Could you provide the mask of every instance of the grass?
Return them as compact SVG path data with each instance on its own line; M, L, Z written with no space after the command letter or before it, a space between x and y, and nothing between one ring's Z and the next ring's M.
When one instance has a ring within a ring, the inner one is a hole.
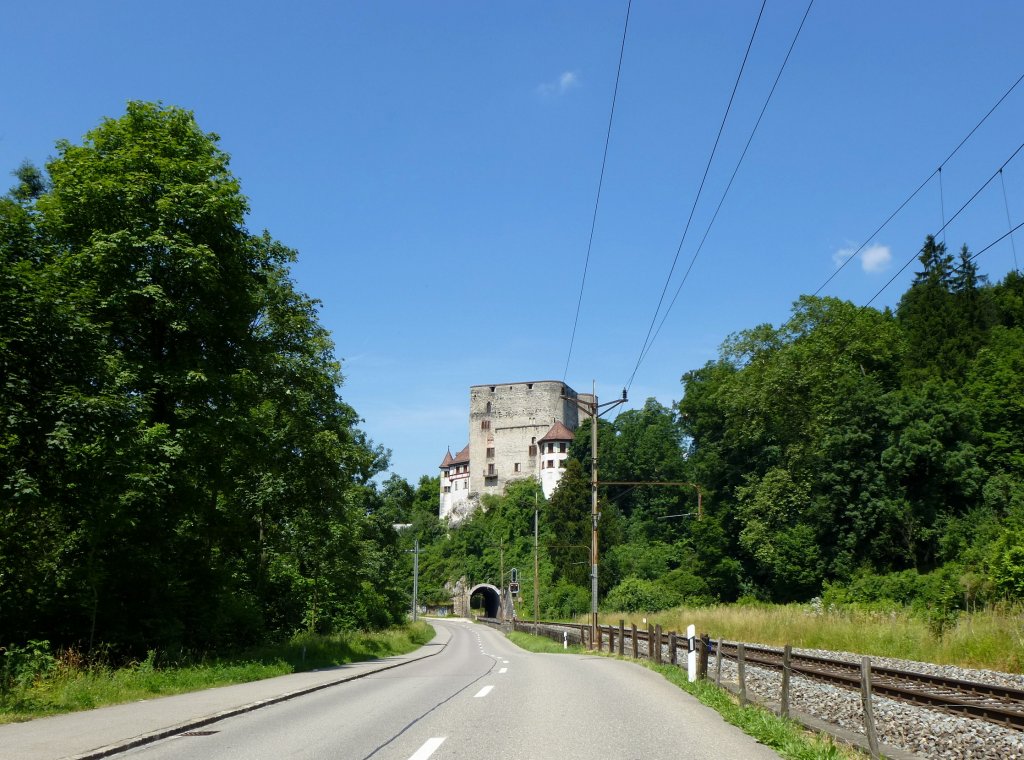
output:
M649 614L606 614L601 616L602 623L617 625L620 618L642 627L642 617L666 630L685 631L687 624L694 624L699 633L707 632L714 638L781 646L788 644L798 647L847 651L861 654L996 670L1013 673L1024 673L1024 609L1013 607L965 613L938 635L928 622L905 611L874 612L851 610L819 611L809 605L722 605L699 608L681 608Z
M862 760L863 756L855 749L838 743L828 735L811 733L795 722L783 719L756 705L740 706L732 695L708 681L688 682L686 673L676 666L658 665L645 660L629 660L657 672L682 690L692 695L702 703L720 713L724 720L736 726L761 743L773 749L788 760ZM586 651L579 647L570 647L567 651L551 639L518 632L510 632L508 639L527 651L560 653L567 652L582 653Z
M535 636L530 634L512 631L507 634L507 638L521 648L531 652L542 653L584 653L588 652L583 647L576 645L570 645L567 649L563 649L563 645L551 639L541 636Z
M427 623L418 623L381 632L359 632L330 635L299 634L284 645L249 650L238 656L206 659L199 662L162 665L154 652L144 661L117 668L101 663L89 663L75 650L61 652L46 671L0 696L0 723L23 721L42 716L63 713L246 682L410 652L429 641L435 633Z

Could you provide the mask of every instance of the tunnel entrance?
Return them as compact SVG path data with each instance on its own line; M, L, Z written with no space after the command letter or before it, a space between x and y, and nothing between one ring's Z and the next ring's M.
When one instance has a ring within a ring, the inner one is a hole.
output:
M500 598L500 592L496 587L490 584L478 584L471 589L469 596L470 598L470 606L471 610L482 610L482 615L486 617L495 618L499 617L501 605Z

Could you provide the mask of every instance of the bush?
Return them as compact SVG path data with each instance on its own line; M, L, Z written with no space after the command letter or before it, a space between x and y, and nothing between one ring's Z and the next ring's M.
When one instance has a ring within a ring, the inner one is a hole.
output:
M994 556L991 565L991 578L995 588L1009 599L1024 600L1024 543L1019 537L1012 535L1008 530L996 544L993 551Z
M545 594L544 603L545 610L557 619L570 619L574 616L588 612L591 608L591 595L589 590L568 582L563 579L558 582L550 591Z
M50 673L56 667L56 660L50 651L49 642L44 640L31 640L24 645L11 645L0 648L0 697L6 697L13 692L18 693L25 691L38 679Z
M658 582L645 580L635 577L631 577L624 580L610 591L603 606L607 611L637 612L641 611L650 612L662 610L681 605L682 599L681 595Z

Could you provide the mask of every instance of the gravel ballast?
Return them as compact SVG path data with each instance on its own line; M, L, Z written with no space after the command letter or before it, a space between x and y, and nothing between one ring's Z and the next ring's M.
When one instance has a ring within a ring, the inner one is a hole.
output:
M1024 732L1005 728L986 721L956 716L874 695L872 700L877 735L880 741L909 751L925 758L960 759L1024 760ZM791 679L790 700L792 707L832 724L860 733L864 733L863 712L859 693L814 681L794 674ZM1014 688L1024 688L1024 676L985 670L976 670L889 658L871 657L872 665ZM762 699L778 700L781 688L781 673L761 668L748 663L745 668L747 689ZM850 653L822 650L794 649L793 652L859 663L862 656ZM737 679L736 663L722 660L722 681L735 684ZM713 660L709 675L713 676Z

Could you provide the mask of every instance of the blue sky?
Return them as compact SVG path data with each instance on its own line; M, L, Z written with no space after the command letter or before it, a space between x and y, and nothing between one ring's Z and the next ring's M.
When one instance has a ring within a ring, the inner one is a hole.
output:
M435 472L448 446L457 451L466 441L469 385L562 378L583 270L626 6L624 2L199 2L59 2L7 4L0 61L6 76L0 100L0 167L11 171L26 159L42 164L60 137L76 141L105 116L119 116L130 99L158 100L192 109L203 129L218 133L252 206L249 224L300 251L294 274L301 289L323 301L322 320L333 333L346 378L341 395L358 410L372 439L393 451L392 469L410 480ZM680 375L707 362L730 332L787 318L793 300L822 286L845 252L856 248L941 162L1024 71L1024 4L1017 2L844 2L817 0L746 159L668 320L630 387L634 406L652 395L667 404L681 397ZM576 388L616 396L631 375L677 247L760 5L748 0L703 3L634 1L578 334L566 380ZM924 238L957 210L1024 140L1024 84L1020 85L942 171L942 200L935 180L868 246L871 256L852 262L822 292L863 304L919 249ZM769 1L669 292L674 292L728 180L805 9L803 0ZM1001 186L997 180L945 232L949 247L981 249L1008 230ZM1013 221L1024 221L1024 152L1003 171ZM980 269L997 280L1015 265L1008 239L979 259ZM893 306L912 277L913 265L874 304ZM1016 239L1024 265L1024 234Z

